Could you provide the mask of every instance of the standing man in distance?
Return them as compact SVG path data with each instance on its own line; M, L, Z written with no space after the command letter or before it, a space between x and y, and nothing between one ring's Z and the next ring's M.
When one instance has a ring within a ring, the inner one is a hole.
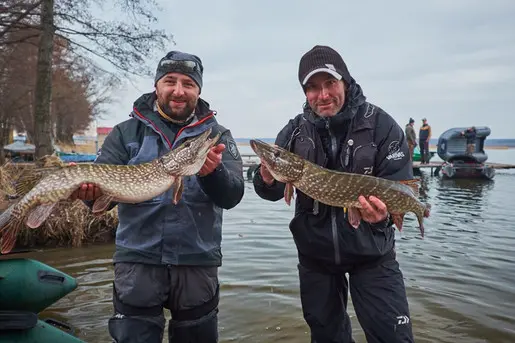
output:
M424 164L429 163L429 142L431 138L431 126L427 123L427 119L423 118L422 120L423 124L420 128L419 133L419 141L421 160L421 164Z
M416 147L417 143L416 138L416 134L414 128L413 128L415 120L412 118L410 118L409 123L406 125L405 132L406 137L409 150L409 153L411 161L413 161L413 156L414 148Z
M395 230L385 204L378 198L358 198L363 207L360 211L362 220L356 230L350 224L345 210L320 203L297 190L294 216L289 225L297 248L301 300L304 317L311 330L311 343L353 343L350 318L347 313L347 298L349 287L356 314L369 343L389 343L414 342L404 282L395 254ZM303 112L290 120L277 136L276 144L293 152L312 162L333 170L372 175L393 180L406 180L414 178L407 144L403 130L392 117L380 108L367 102L360 86L351 76L341 56L330 47L317 45L303 55L300 61L298 77L307 100ZM275 180L265 166L261 164L253 179L254 186L258 195L266 200L275 201L282 199L285 185ZM348 272L350 284L345 276Z
M211 127L213 136L218 132L222 133L219 144L212 149L198 175L184 178L184 189L178 205L172 205L172 189L151 200L136 204L118 203L119 225L116 232L116 249L113 260L115 272L113 292L114 315L109 321L109 332L117 343L162 342L165 325L163 308L170 309L172 318L168 325L169 343L213 343L218 341L218 324L217 319L219 296L218 268L222 260L221 246L223 209L232 209L241 201L244 191L242 160L230 131L218 123L208 103L201 98L203 66L199 57L188 53L171 51L158 62L155 78L155 91L143 95L135 101L131 118L115 126L104 142L95 163L123 165L144 163L159 157L182 142L185 138L198 135ZM81 186L72 197L84 200L91 206L93 200L101 196L101 191L92 184Z

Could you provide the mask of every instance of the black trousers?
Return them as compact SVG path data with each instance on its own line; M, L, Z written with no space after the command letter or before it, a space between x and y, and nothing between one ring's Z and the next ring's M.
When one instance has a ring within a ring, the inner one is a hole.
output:
M172 319L168 324L168 342L173 343L214 343L218 341L218 298L219 294L218 267L186 266L165 266L147 265L135 263L115 263L115 273L113 299L115 314L109 319L108 326L110 334L116 343L161 343L163 339L165 326L164 308L171 310Z
M304 317L311 330L311 343L348 343L355 342L352 338L351 323L347 311L348 292L350 284L350 294L358 320L365 333L368 343L389 343L414 342L408 305L402 273L399 268L398 262L393 258L384 259L377 264L363 268L355 268L349 271L349 283L344 271L321 269L303 265L301 261L298 266L302 307Z
M422 163L429 163L429 142L428 142L425 140L420 140L419 143L419 145L421 160Z

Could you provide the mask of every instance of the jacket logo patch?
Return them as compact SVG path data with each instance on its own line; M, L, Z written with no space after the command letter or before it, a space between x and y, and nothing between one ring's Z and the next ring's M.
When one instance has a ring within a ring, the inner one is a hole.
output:
M365 111L364 118L368 118L372 116L374 112L375 108L376 107L372 105L367 103L367 106Z
M234 140L229 140L227 143L227 149L228 151L234 159L238 159L240 155L236 144Z
M393 141L389 144L388 149L388 154L386 157L387 160L391 160L395 161L400 160L406 155L401 151L400 150L400 146L399 141Z
M325 64L327 68L331 70L336 71L336 70L333 64Z

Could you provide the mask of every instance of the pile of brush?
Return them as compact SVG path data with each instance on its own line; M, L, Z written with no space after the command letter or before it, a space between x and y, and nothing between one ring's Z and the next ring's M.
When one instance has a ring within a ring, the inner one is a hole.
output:
M17 248L27 248L49 246L53 247L62 246L78 247L85 243L106 242L112 241L118 224L117 208L97 216L92 215L87 206L80 199L73 202L60 203L46 221L38 229L31 229L24 225L17 237ZM46 167L62 167L66 164L55 155L43 157L34 163L7 163L0 167L0 213L20 198L30 190L30 186L21 191L16 187L18 179L27 173L37 173L37 168ZM38 180L36 177L33 187Z

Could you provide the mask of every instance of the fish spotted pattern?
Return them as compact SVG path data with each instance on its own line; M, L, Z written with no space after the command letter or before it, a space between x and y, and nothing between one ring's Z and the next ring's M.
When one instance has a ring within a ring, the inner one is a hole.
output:
M401 231L405 213L411 212L416 215L422 237L424 236L423 218L429 216L431 206L418 201L418 180L393 181L368 175L349 173L331 170L324 168L280 147L258 140L251 140L250 144L252 148L277 181L285 183L285 201L289 204L293 195L293 187L315 200L330 206L340 207L349 210L349 221L353 227L358 228L360 219L357 209L362 208L357 198L361 195L365 197L375 196L385 203L395 225Z
M73 166L56 168L55 172L49 172L17 202L4 211L0 216L1 249L2 254L8 253L14 246L17 234L23 221L26 217L26 225L31 228L37 228L48 218L56 204L62 201L67 201L71 195L81 184L88 183L94 184L101 189L103 195L96 199L92 207L92 213L97 214L106 210L111 202L128 203L137 203L152 199L173 187L173 200L175 204L180 200L183 188L182 177L196 174L202 167L209 151L219 140L220 134L210 139L211 128L196 137L188 139L176 148L162 156L150 162L134 165L80 164Z

